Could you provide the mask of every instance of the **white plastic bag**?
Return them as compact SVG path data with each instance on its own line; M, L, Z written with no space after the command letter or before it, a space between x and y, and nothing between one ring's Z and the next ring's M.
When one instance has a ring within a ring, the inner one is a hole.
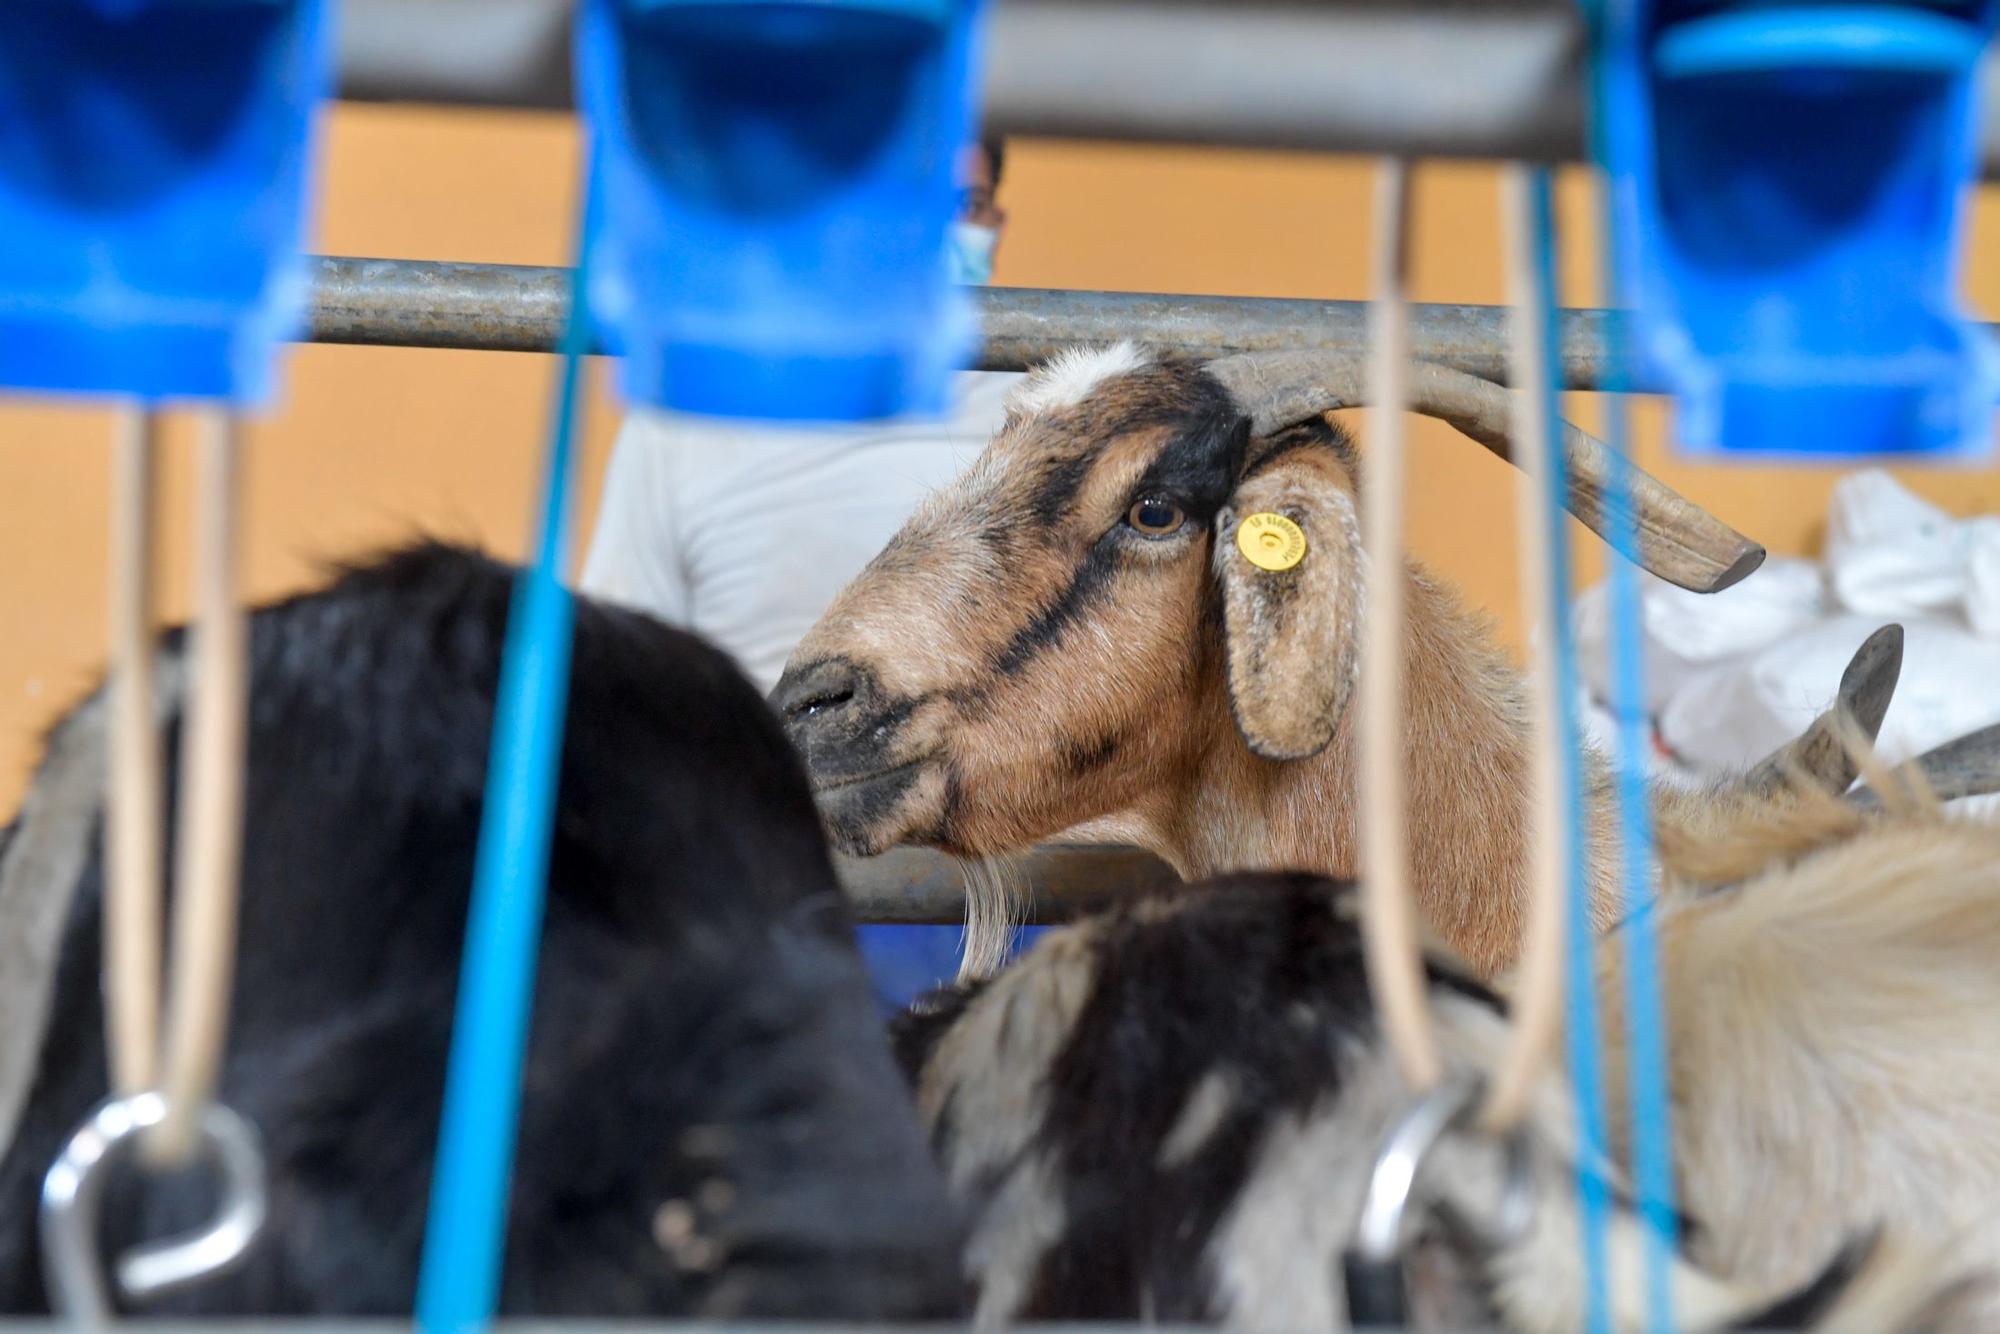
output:
M1823 574L1817 563L1794 559L1773 559L1735 587L1710 595L1692 593L1649 575L1641 575L1641 603L1647 709L1657 716L1683 687L1716 664L1738 660L1821 618L1827 611ZM1609 645L1610 627L1608 583L1601 582L1581 594L1574 603L1572 624L1581 675L1598 700L1612 698Z
M1847 614L1796 632L1742 663L1724 663L1693 680L1672 698L1659 723L1664 741L1685 762L1707 772L1749 765L1798 735L1833 701L1840 677L1862 642L1890 618ZM2000 719L2000 641L1979 638L1954 617L1898 617L1906 629L1902 672L1879 737L1878 754L1895 763Z
M1986 517L1972 521L1969 527L1971 531L1967 560L1965 608L1968 621L1974 632L1985 638L2000 638L2000 519Z
M1984 517L1961 521L1907 491L1885 472L1873 468L1846 476L1837 483L1830 503L1825 554L1829 580L1840 605L1850 612L1892 618L1921 613L1962 614L1975 632L1989 637L2000 636L2000 519Z

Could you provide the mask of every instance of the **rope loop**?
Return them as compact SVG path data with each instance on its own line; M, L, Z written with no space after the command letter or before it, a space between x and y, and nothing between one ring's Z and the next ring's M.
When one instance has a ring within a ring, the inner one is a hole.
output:
M1524 1236L1534 1217L1532 1146L1524 1129L1517 1127L1501 1139L1504 1161L1500 1200L1491 1218L1476 1218L1450 1200L1419 1194L1423 1167L1441 1143L1454 1134L1489 1138L1477 1124L1486 1083L1477 1073L1462 1071L1448 1075L1413 1099L1408 1109L1392 1124L1378 1148L1352 1242L1343 1259L1350 1323L1356 1328L1405 1325L1409 1314L1403 1256L1418 1206L1436 1209L1458 1233L1491 1252L1513 1244Z

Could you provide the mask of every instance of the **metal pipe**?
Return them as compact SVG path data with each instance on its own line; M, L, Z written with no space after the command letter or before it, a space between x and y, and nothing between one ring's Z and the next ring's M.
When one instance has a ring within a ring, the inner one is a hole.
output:
M1151 855L1132 848L1113 846L1045 845L1014 859L1014 872L1029 893L1028 922L1038 924L1064 921L1145 889L1178 883L1176 873ZM956 924L965 920L965 886L959 863L943 854L920 848L899 848L873 858L836 857L837 868L857 920L862 922Z
M1023 370L1070 344L1132 340L1164 353L1208 358L1234 352L1286 348L1361 349L1367 346L1367 306L1365 302L1112 293L1015 288L979 288L972 293L985 336L973 366L989 370ZM315 270L307 340L317 342L500 351L553 351L568 308L566 269L420 261L320 257ZM1508 373L1505 307L1475 305L1419 305L1411 307L1411 340L1414 355L1503 383ZM1607 311L1573 310L1562 312L1561 371L1566 387L1586 390L1600 383Z
M1572 161L1582 157L1584 116L1582 8L1568 0L1156 0L997 0L989 20L982 82L984 126L991 133L1160 141L1392 154ZM554 109L572 105L568 22L574 0L345 0L340 9L340 94L358 100L405 100ZM1987 177L2000 175L2000 58L1989 55L1982 74L1981 167Z
M994 133L1195 143L1413 156L1433 155L1570 160L1583 152L1583 33L1579 6L1564 0L1488 0L1484 3L1410 3L1404 0L1222 4L1167 0L1000 0L990 17L983 87L984 124Z

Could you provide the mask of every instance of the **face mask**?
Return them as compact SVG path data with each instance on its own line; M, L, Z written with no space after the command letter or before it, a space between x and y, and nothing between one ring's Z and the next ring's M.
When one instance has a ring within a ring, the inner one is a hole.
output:
M969 285L983 285L990 282L994 253L999 235L993 228L962 221L953 221L947 240L947 267L953 282Z

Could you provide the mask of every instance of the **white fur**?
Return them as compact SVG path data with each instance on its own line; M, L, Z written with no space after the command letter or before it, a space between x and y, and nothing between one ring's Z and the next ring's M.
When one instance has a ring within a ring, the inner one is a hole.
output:
M1014 859L1000 856L958 859L966 890L966 915L959 981L971 981L993 976L1005 964L1016 927L1024 920L1030 897Z
M1149 355L1130 342L1121 342L1103 348L1076 346L1066 348L1034 371L1008 398L1008 410L1029 416L1080 404L1103 380L1145 367L1150 361Z

